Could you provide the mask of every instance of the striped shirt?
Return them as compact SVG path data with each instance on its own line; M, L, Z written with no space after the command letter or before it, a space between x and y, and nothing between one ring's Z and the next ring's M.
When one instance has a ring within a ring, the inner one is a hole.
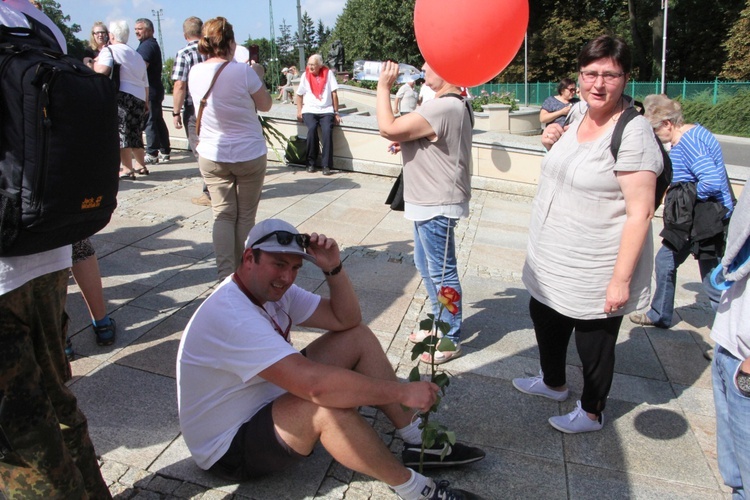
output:
M733 209L732 195L720 145L712 133L697 123L695 126L684 133L677 144L671 148L670 155L673 167L673 174L672 183L683 182L689 182L696 183L698 200L704 200L712 199L720 202L729 210L725 217L729 217Z
M184 47L178 51L175 57L172 76L172 81L180 81L187 82L190 69L195 65L204 61L204 57L197 50L198 40L192 40ZM192 105L192 100L189 91L186 93L185 104L187 106Z

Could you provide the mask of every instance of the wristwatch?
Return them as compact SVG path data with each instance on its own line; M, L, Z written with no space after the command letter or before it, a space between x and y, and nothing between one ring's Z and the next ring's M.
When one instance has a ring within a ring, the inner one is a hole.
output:
M343 263L341 262L340 261L339 265L334 268L329 272L323 271L323 274L327 276L333 276L337 274L342 271Z
M174 117L180 116L181 113L179 112L174 112L173 110L172 115Z
M744 397L750 397L750 374L746 373L740 368L737 373L736 378L736 383L737 387Z

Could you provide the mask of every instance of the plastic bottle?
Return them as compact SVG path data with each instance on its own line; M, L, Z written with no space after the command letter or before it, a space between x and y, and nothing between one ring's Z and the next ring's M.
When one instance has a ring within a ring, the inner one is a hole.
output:
M376 81L379 79L382 63L383 62L358 60L354 62L353 73L354 80L365 80ZM404 63L399 63L399 74L396 83L403 83L416 80L423 77L422 72L415 67Z

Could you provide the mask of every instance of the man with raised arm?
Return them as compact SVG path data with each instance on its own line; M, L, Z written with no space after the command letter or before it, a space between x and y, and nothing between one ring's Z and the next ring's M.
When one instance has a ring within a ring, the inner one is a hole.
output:
M435 403L439 387L429 382L400 383L374 334L362 321L358 298L342 264L337 241L322 234L299 234L291 224L275 218L259 222L249 233L240 267L200 306L186 328L178 353L177 380L180 423L185 441L198 465L226 479L240 481L280 471L310 455L318 441L344 466L387 483L402 499L475 499L476 495L449 487L447 481L434 481L403 466L418 466L421 435L416 410L426 411ZM404 441L403 463L399 462L357 410L360 405L375 405L389 418ZM483 459L483 450L456 443L441 462L442 448L425 453L426 468L466 464ZM304 260L318 267L324 274L330 293L327 299L293 285ZM328 330L300 352L294 348L289 337L292 324Z

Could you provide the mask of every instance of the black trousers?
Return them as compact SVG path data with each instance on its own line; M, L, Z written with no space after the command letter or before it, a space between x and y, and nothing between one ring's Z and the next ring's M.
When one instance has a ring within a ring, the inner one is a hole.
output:
M335 115L332 113L321 114L303 113L303 120L308 129L307 142L307 166L315 166L319 151L318 142L318 125L320 125L322 140L322 155L321 166L325 168L333 168L333 130Z
M584 385L581 400L581 406L584 411L598 415L603 411L613 378L615 361L615 348L620 326L624 317L620 316L591 320L583 320L571 318L563 315L531 297L529 307L530 315L533 323L540 354L540 362L545 384L551 387L558 387L566 384L566 375L565 370L567 349L570 338L574 330L576 345L583 368Z

